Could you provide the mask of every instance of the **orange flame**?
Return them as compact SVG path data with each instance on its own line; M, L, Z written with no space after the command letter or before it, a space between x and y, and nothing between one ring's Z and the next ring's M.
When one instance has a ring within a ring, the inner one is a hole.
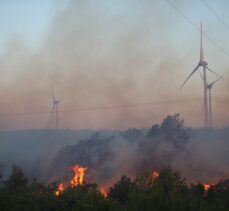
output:
M84 179L85 171L88 169L79 165L76 165L72 167L72 169L74 172L74 176L72 180L71 181L71 186L74 187L80 185L82 185L84 181Z
M67 187L71 185L72 188L78 186L78 185L82 185L84 181L85 171L88 169L85 167L83 167L77 164L70 168L73 170L74 174L74 176L72 180L70 181L70 185L69 183L69 182L65 182L65 186L64 188L64 184L62 181L59 185L58 188L55 192L55 195L58 196L63 192L66 187Z
M100 190L100 192L105 198L108 197L108 192L107 187L101 187Z
M159 177L159 173L156 171L155 170L152 174L153 179L154 179L158 177Z
M64 184L62 183L60 183L58 187L57 191L55 191L55 195L58 196L64 191Z
M209 184L203 184L205 192L206 191L207 192L209 190L210 186Z

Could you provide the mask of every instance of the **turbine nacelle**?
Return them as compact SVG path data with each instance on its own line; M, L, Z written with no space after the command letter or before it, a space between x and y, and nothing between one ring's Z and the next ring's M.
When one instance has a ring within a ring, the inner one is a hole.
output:
M209 84L208 86L207 84L207 89L212 89L213 85L214 84Z
M205 61L201 60L199 62L199 66L201 66L205 67L209 64Z
M54 100L53 103L55 105L59 104L60 100Z
M208 90L212 89L214 84L220 80L224 78L222 77L219 78L211 83L207 85L207 89L210 89Z

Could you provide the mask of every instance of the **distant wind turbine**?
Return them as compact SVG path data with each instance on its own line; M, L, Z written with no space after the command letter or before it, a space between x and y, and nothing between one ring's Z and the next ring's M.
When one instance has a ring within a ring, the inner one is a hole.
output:
M221 76L219 76L218 79L217 79L211 83L209 84L207 84L208 96L209 113L209 126L212 127L213 127L212 112L212 100L211 89L212 89L214 84L220 80L224 78ZM198 71L203 81L204 79L201 73L199 72L201 71Z
M54 113L55 115L55 128L58 129L58 125L59 121L58 116L58 107L59 103L61 100L56 98L52 85L51 87L51 91L53 100L53 104L51 114L51 122L53 118Z
M197 66L196 67L187 78L183 83L179 90L181 90L193 74L201 67L203 67L203 73L204 91L204 126L207 127L209 126L209 107L208 103L207 86L207 77L206 70L210 71L210 72L219 77L222 77L215 72L207 66L208 64L204 59L204 53L203 49L202 34L203 36L202 28L202 24L200 24L200 59Z
M221 77L211 83L207 85L208 92L209 96L208 95L209 99L209 121L210 125L208 126L213 127L212 111L212 98L211 91L213 87L213 85L217 82L223 78Z

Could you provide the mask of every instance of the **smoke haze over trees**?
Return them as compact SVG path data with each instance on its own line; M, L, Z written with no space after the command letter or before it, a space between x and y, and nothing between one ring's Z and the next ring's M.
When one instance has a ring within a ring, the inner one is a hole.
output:
M194 181L209 182L213 183L221 179L229 178L228 160L229 162L228 143L228 128L214 129L198 129L186 128L183 121L178 114L170 116L166 117L161 124L156 124L148 129L138 129L134 128L123 131L102 131L98 132L90 131L80 131L54 130L14 132L0 133L1 162L0 164L3 177L6 178L13 164L21 166L30 180L35 176L44 182L49 182L52 180L61 180L67 176L69 166L77 163L90 169L88 174L88 180L93 181L99 184L112 184L124 174L132 177L136 177L141 173L147 171L159 170L165 166L169 166L180 171L188 182Z

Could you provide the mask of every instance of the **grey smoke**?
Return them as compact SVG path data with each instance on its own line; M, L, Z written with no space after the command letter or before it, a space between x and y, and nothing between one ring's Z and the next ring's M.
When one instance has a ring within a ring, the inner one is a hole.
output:
M58 9L45 33L39 49L31 50L24 37L17 34L10 37L0 58L1 77L0 82L1 86L0 93L1 104L0 114L22 113L27 112L51 111L52 101L49 87L52 83L58 97L63 99L60 105L60 124L61 128L85 129L90 128L94 129L111 128L126 129L130 127L148 127L153 120L159 122L164 116L178 111L182 113L189 125L198 126L202 124L201 114L202 98L202 79L194 78L183 92L178 92L181 83L198 58L199 46L198 40L199 36L196 31L191 31L188 36L183 36L177 41L177 32L182 29L183 20L169 12L171 8L164 4L166 2L146 0L141 1L123 0L113 1L70 0L62 10ZM45 128L50 115L30 115L32 116L6 117L0 119L0 130ZM228 124L228 118L226 114L228 105L227 86L228 88L227 72L225 71L225 81L218 85L214 92L215 104L220 107L214 115L216 125ZM109 105L126 105L134 103L150 102L169 101L174 102L135 108L123 108L108 110L101 110L70 113L61 111L77 110L79 108L101 107ZM180 45L186 45L191 40L197 40L182 54ZM218 97L225 100L224 104L218 101ZM180 7L188 7L183 3L179 3ZM192 50L196 45L196 55ZM173 18L178 18L175 22ZM222 73L224 69L218 71Z

